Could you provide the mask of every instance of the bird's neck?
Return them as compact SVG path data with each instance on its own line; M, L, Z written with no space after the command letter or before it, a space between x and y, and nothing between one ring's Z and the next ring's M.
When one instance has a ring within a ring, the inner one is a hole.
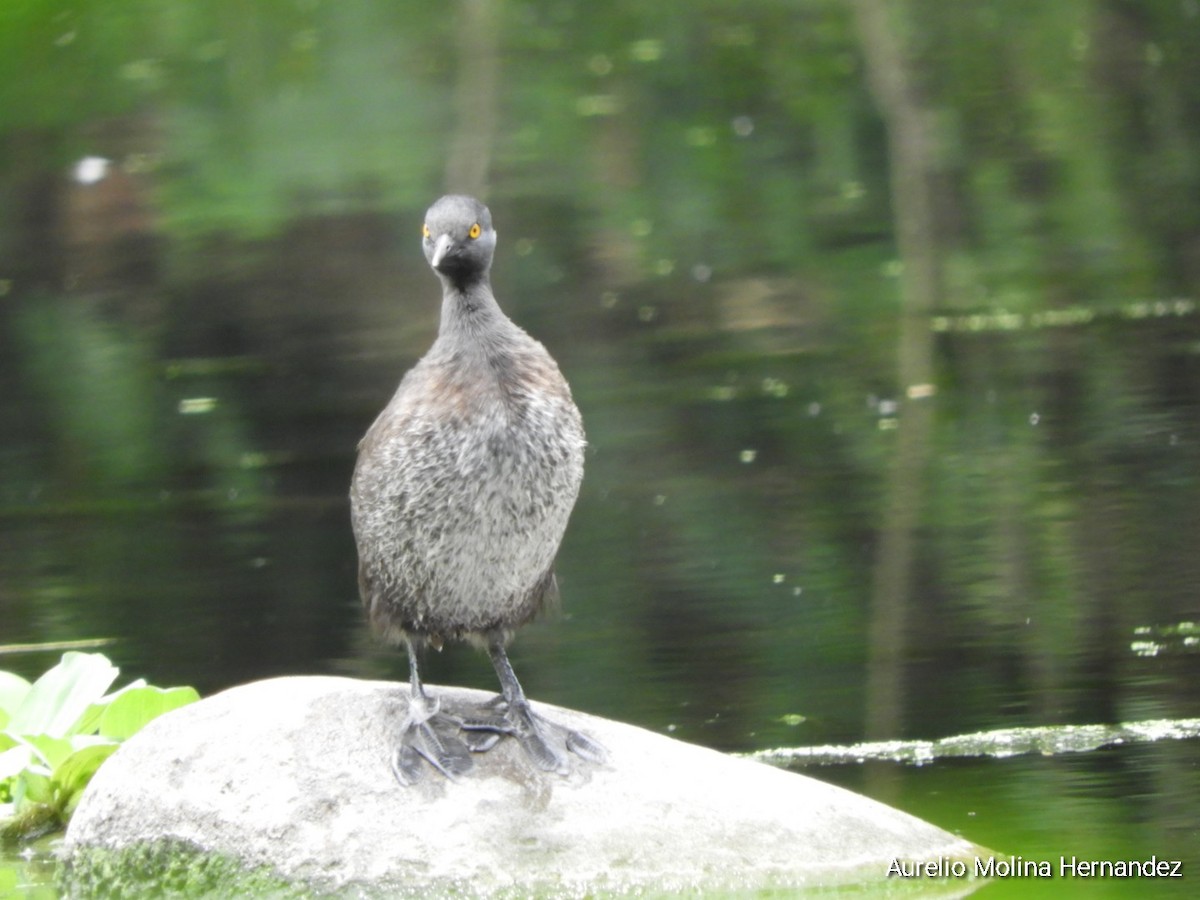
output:
M479 335L504 324L507 320L492 292L489 281L486 276L461 285L443 277L443 300L439 336L449 336L454 334Z

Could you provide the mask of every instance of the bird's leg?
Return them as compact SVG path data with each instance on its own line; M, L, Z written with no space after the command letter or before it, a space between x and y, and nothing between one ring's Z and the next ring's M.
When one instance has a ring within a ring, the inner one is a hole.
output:
M607 752L600 744L583 734L552 722L532 711L506 653L503 636L496 634L489 639L488 652L500 682L502 694L480 716L463 720L462 729L469 731L487 733L483 740L468 738L468 744L477 752L490 749L502 735L512 735L541 769L566 774L569 770L569 751L588 761L602 763L607 759Z
M410 785L419 780L423 773L422 758L448 778L453 779L469 770L473 765L467 745L459 735L462 723L460 719L440 711L440 704L425 693L419 674L416 649L411 639L406 636L405 643L410 669L410 693L407 713L402 724L398 747L392 762L393 771L401 784Z
M406 655L408 660L410 672L410 698L413 703L420 702L427 704L428 699L420 679L416 651L412 641L409 637L405 636Z

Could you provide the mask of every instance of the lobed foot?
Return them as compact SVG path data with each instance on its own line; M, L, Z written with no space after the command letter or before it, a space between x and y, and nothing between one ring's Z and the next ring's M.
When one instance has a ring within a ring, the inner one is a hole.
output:
M439 703L426 697L412 697L407 715L402 725L398 748L392 761L393 771L400 783L407 786L416 783L424 775L425 762L452 780L470 770L473 764L470 754L471 749L460 734L462 722L459 718L439 711Z
M564 727L532 711L526 701L511 703L498 696L477 716L463 719L460 726L467 734L467 743L474 752L483 752L492 748L504 735L513 736L541 769L565 775L570 771L570 752L589 762L600 764L607 760L607 752L603 746L583 733Z

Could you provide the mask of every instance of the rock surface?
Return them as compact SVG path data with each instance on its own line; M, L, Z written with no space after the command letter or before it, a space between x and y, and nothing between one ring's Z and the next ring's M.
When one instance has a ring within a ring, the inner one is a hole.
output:
M577 761L569 777L539 772L511 739L477 757L474 770L455 783L431 773L412 788L398 785L388 764L406 704L407 686L330 677L290 677L243 685L171 713L134 735L97 773L71 822L64 845L65 868L80 895L100 885L91 861L100 850L108 873L123 851L182 846L199 859L211 855L298 886L304 891L359 896L505 896L748 891L826 886L899 887L884 877L892 860L972 859L980 848L911 816L818 780L731 757L626 725L535 702L535 708L603 742L611 756L603 767ZM446 708L459 709L488 700L492 695L467 689L432 687ZM939 894L969 893L969 885L940 885Z

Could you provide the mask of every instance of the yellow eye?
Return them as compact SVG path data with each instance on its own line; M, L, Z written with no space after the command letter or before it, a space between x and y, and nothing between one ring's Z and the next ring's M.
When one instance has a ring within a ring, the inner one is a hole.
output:
M477 239L481 233L481 229L478 223L474 223L471 227L467 235L472 239Z
M424 238L431 238L431 232L427 224L422 224L422 234Z

